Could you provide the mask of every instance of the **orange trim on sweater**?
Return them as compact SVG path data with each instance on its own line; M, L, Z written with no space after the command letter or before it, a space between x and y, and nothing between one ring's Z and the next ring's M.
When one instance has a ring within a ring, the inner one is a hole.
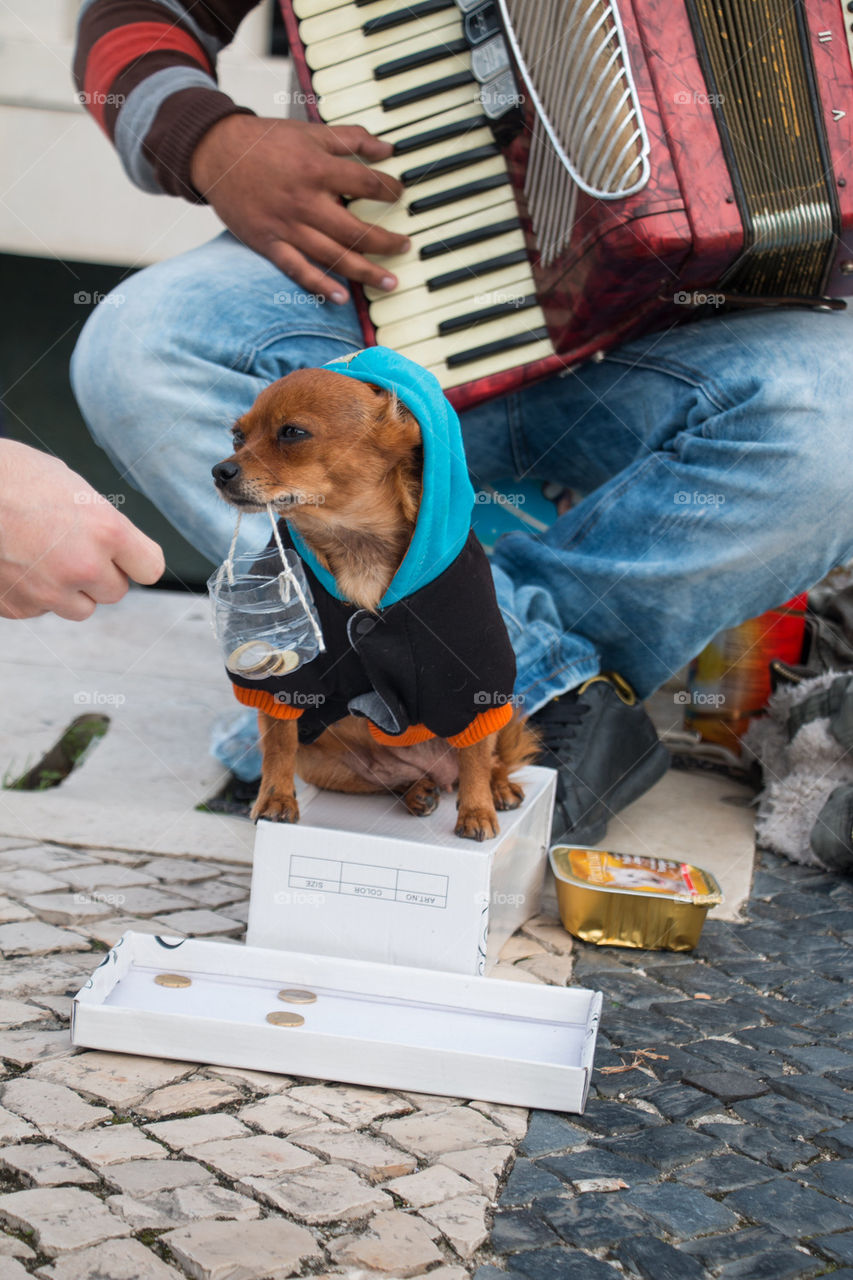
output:
M502 705L490 708L478 714L469 726L463 731L447 739L448 743L455 748L462 748L473 745L503 727L511 720L514 713L514 707L509 701Z
M257 689L248 689L232 683L232 689L236 698L244 705L257 708L272 717L286 720L297 719L303 714L303 710L278 701L276 697L267 690Z
M400 735L390 735L379 729L374 723L369 721L369 730L373 738L382 745L407 747L418 745L437 736L423 724L412 725Z

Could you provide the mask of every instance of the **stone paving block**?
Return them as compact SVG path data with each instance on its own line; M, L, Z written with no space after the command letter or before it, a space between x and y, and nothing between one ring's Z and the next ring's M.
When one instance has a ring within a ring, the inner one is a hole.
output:
M527 1209L515 1209L497 1212L494 1217L490 1239L490 1247L502 1254L513 1254L526 1250L547 1247L558 1243L557 1236L538 1215Z
M719 1100L681 1083L672 1082L644 1088L640 1095L643 1100L651 1104L669 1121L685 1121L709 1114L719 1107Z
M519 1150L522 1154L532 1158L542 1155L587 1145L589 1138L588 1132L570 1123L563 1117L553 1112L535 1110L530 1112L528 1130L521 1142Z
M363 1218L374 1212L393 1208L393 1201L386 1193L370 1186L351 1170L341 1166L329 1165L290 1174L284 1182L277 1182L261 1177L245 1177L240 1183L273 1207L302 1221L313 1224Z
M147 1132L173 1149L178 1150L185 1150L213 1141L244 1136L250 1136L251 1130L236 1117L226 1113L215 1113L208 1115L202 1115L145 1125ZM158 1143L153 1143L163 1155L167 1154Z
M43 921L55 925L76 924L109 916L114 913L116 908L122 906L122 896L120 891L116 891L111 895L106 895L100 899L86 893L56 892L29 896L24 899L25 905Z
M108 1108L92 1105L80 1098L76 1092L64 1086L32 1078L32 1071L28 1076L15 1079L2 1086L0 1097L4 1107L30 1121L45 1133L49 1134L60 1129L78 1129L89 1128L103 1120L112 1118L112 1114Z
M420 1172L396 1178L386 1184L384 1189L393 1193L405 1201L408 1206L417 1209L473 1192L473 1184L451 1169L439 1164L435 1164Z
M527 1132L529 1111L525 1108L474 1100L470 1105L474 1110L478 1110L488 1118L501 1127L514 1143L518 1143L524 1138Z
M830 1045L812 1045L808 1046L793 1047L783 1052L785 1059L806 1072L821 1074L853 1067L853 1052Z
M594 1138L593 1144L633 1159L644 1161L662 1171L671 1171L679 1166L710 1155L721 1147L719 1141L708 1135L691 1130L685 1127L662 1126L641 1133L615 1138Z
M170 1159L158 1160L142 1159L116 1163L103 1167L102 1178L112 1189L134 1196L144 1196L165 1190L186 1186L209 1184L215 1180L213 1174L201 1164L191 1160Z
M355 1132L324 1132L315 1131L301 1131L293 1136L294 1142L312 1152L349 1167L372 1183L400 1177L413 1172L417 1166L417 1160L411 1155L367 1134Z
M464 1100L449 1097L442 1095L419 1093L403 1090L399 1090L400 1096L412 1104L415 1109L423 1113L439 1111L445 1111L450 1107L463 1105Z
M568 1251L563 1247L524 1252L513 1258L513 1277L516 1273L534 1280L623 1280L623 1273L607 1263L579 1251Z
M61 1148L50 1143L30 1143L0 1148L0 1167L20 1175L27 1184L38 1187L72 1184L80 1185L98 1183L98 1176L82 1165Z
M513 1150L510 1146L498 1145L499 1146L479 1147L444 1154L438 1158L438 1162L467 1178L483 1193L490 1197L494 1196L499 1181L513 1155Z
M853 1160L824 1161L810 1166L807 1172L808 1180L821 1191L837 1199L853 1205Z
M567 1193L560 1196L545 1196L534 1203L533 1212L540 1216L562 1237L573 1245L592 1249L610 1247L622 1240L650 1234L655 1228L648 1217L625 1199L626 1192L614 1193L589 1193L575 1197Z
M691 1186L695 1186L711 1194L729 1191L771 1179L775 1174L772 1168L738 1154L722 1153L699 1161L682 1170L679 1175L680 1180Z
M0 870L0 892L17 899L30 895L54 891L62 891L67 887L63 880L31 867L20 867Z
M191 899L185 894L169 889L164 889L159 886L127 886L123 891L122 914L145 916L156 916L163 920L164 914L183 910L192 907Z
M448 1151L463 1149L475 1144L504 1141L505 1133L478 1112L467 1106L428 1114L416 1114L387 1122L381 1126L381 1132L405 1149L423 1157L432 1157Z
M57 995L45 994L35 997L38 1003L48 1014L52 1013L61 1021L70 1022L72 1007L72 999L66 995Z
M464 1260L468 1260L487 1238L488 1232L486 1216L490 1203L486 1197L474 1195L463 1195L420 1209L420 1216L439 1229L457 1254Z
M293 1275L307 1262L321 1258L322 1251L308 1230L279 1218L267 1219L241 1224L239 1232L235 1232L232 1224L221 1222L201 1223L171 1231L161 1238L186 1272L196 1280L276 1280Z
M104 1100L114 1106L125 1107L132 1106L154 1090L185 1078L196 1070L195 1065L150 1057L95 1050L88 1050L74 1056L40 1064L32 1070L29 1077L72 1087L83 1094Z
M356 1126L368 1125L378 1119L412 1112L414 1105L397 1093L353 1086L327 1085L309 1085L292 1088L288 1097L310 1107L317 1108L328 1116L345 1124Z
M526 1159L517 1159L512 1167L505 1187L499 1201L501 1207L525 1205L542 1196L564 1194L567 1190L562 1182L544 1168Z
M0 1230L0 1258L18 1257L27 1258L35 1257L34 1251L25 1243L17 1238L17 1237Z
M107 1203L117 1217L125 1220L134 1231L167 1229L204 1219L223 1218L239 1220L253 1219L260 1216L260 1208L255 1200L212 1182L202 1186L186 1186L136 1197L122 1193L108 1198Z
M853 1121L820 1135L820 1145L826 1147L843 1157L853 1157Z
M34 913L11 898L0 895L0 924L12 923L34 919Z
M738 1103L733 1108L736 1114L748 1121L771 1130L779 1137L813 1139L824 1130L838 1128L839 1120L827 1114L801 1105L797 1102L772 1093L767 1096Z
M293 1082L290 1078L283 1074L255 1071L250 1069L210 1066L205 1069L205 1074L233 1081L246 1086L255 1093L272 1094L280 1093L287 1089Z
M770 1026L768 1027L756 1028L743 1031L739 1038L748 1044L760 1049L783 1051L793 1046L810 1044L814 1039L814 1034L804 1028L781 1026Z
M273 1095L243 1107L238 1113L240 1119L269 1133L293 1135L302 1130L311 1130L328 1121L327 1115L316 1108L295 1102L292 1093L285 1095Z
M513 964L519 960L539 954L546 954L546 949L539 942L520 933L516 933L508 938L501 949L498 958L501 963L508 964Z
M105 894L131 886L156 884L156 878L145 867L100 863L63 869L57 876L73 890L94 895Z
M140 870L146 874L166 883L179 882L192 887L193 897L197 885L204 881L222 879L223 867L187 858L158 857L147 860L141 864Z
M279 1137L264 1134L210 1141L192 1148L192 1154L195 1159L211 1165L224 1175L231 1178L262 1177L274 1180L279 1179L294 1171L307 1169L318 1164L316 1156Z
M0 1143L12 1143L24 1138L38 1136L38 1131L19 1116L3 1107L0 1107Z
M54 1129L51 1136L55 1142L98 1167L134 1160L158 1160L167 1158L168 1151L157 1142L152 1141L131 1123L122 1123L77 1132Z
M519 961L514 967L525 971L551 985L564 986L571 985L573 973L573 960L570 954L554 954L543 953Z
M4 1280L29 1280L30 1274L19 1260L15 1258L4 1259L3 1272Z
M497 979L538 985L542 985L542 979L530 972L522 968L517 964L510 964L503 962L498 962L491 968L489 976Z
M841 1230L850 1224L850 1211L841 1207L836 1201L811 1188L803 1187L792 1178L779 1176L770 1181L733 1192L726 1197L725 1204L753 1221L768 1225L788 1237L806 1236L818 1230L826 1231Z
M834 1262L841 1264L853 1264L853 1229L828 1235L811 1238L810 1244Z
M824 1077L811 1074L807 1076L785 1076L774 1079L771 1083L773 1090L805 1106L809 1106L824 1114L841 1119L849 1119L851 1112L851 1094Z
M154 935L167 933L164 927L155 917L148 919L142 917L110 916L102 920L90 921L83 925L71 927L82 936L99 942L108 947L112 948L124 934L130 931Z
M737 1151L749 1157L783 1171L788 1171L818 1155L818 1147L799 1139L778 1138L772 1130L758 1128L750 1125L710 1124L705 1131L720 1138ZM825 1135L818 1135L822 1143Z
M0 924L0 952L4 957L29 956L37 956L59 951L81 951L89 949L86 941L78 934L35 919L28 921Z
M784 1248L788 1243L785 1237L767 1226L757 1227L743 1227L736 1231L718 1235L708 1235L680 1243L679 1250L682 1254L695 1257L709 1269L718 1267L731 1262Z
M215 911L224 906L228 906L227 916L231 919L243 919L233 913L242 905L248 906L243 889L216 879L208 879L201 883L194 883L191 887L180 886L182 892L191 897L196 908L204 908Z
M330 1243L329 1252L336 1261L356 1266L368 1267L403 1279L422 1274L431 1264L442 1261L442 1255L433 1242L421 1221L415 1217L395 1209L375 1214L364 1234L344 1236Z
M169 930L177 935L186 935L194 937L203 937L218 934L231 934L242 931L244 927L243 923L224 914L204 909L185 909L166 913L161 910L157 911L158 918Z
M591 1148L563 1155L542 1158L537 1161L537 1167L547 1169L569 1183L600 1177L621 1179L628 1183L648 1181L656 1175L645 1163L601 1148Z
M824 1269L824 1262L792 1249L780 1249L764 1253L756 1257L746 1259L726 1265L719 1273L720 1280L797 1280L815 1275Z
M758 1078L745 1071L708 1071L695 1073L689 1072L683 1076L684 1083L711 1094L726 1105L766 1094L768 1090L768 1085Z
M614 1252L614 1257L629 1269L629 1274L640 1276L644 1280L705 1280L706 1272L697 1259L665 1242L652 1236L642 1236L621 1243Z
M10 1062L19 1067L25 1067L44 1060L65 1055L70 1055L76 1052L71 1042L69 1030L44 1031L26 1029L0 1031L0 1058Z
M194 1110L208 1110L244 1099L242 1091L234 1085L222 1080L211 1079L206 1077L198 1077L156 1090L135 1105L134 1110L142 1117L153 1120Z
M127 1280L183 1280L180 1272L164 1262L152 1251L132 1238L118 1241L108 1241L93 1247L76 1251L61 1258L50 1266L38 1269L36 1274L44 1280Z
M67 1250L78 1249L99 1243L111 1237L129 1235L129 1228L94 1195L74 1187L31 1189L0 1195L0 1219L14 1228L30 1228L40 1249L52 1258Z
M737 1223L737 1218L730 1208L712 1199L699 1190L671 1182L632 1188L622 1194L628 1203L636 1207L675 1238L680 1241L704 1233L734 1227Z
M614 1137L618 1135L627 1135L646 1131L663 1123L659 1116L645 1112L635 1107L629 1107L620 1102L591 1098L583 1114L572 1117L572 1123L590 1131L590 1141L596 1136Z
M559 917L541 914L531 918L522 925L521 933L527 937L533 939L543 945L546 949L554 951L559 954L570 954L573 948L573 941L571 937L561 924Z

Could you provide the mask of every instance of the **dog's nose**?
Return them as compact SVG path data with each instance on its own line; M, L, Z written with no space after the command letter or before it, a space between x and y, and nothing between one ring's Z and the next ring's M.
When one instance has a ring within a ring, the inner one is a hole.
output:
M228 461L224 461L215 465L212 469L212 473L216 486L222 488L237 477L240 473L240 466L234 462Z

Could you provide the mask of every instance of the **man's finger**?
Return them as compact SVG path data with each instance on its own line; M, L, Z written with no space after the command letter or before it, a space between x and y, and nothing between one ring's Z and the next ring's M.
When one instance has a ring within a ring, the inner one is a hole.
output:
M338 240L312 228L305 228L299 242L307 253L318 262L351 280L388 291L396 287L397 280L386 268L378 266L365 258L361 254L342 245Z
M83 621L89 618L95 611L96 603L90 596L83 592L68 593L53 605L50 611L67 620L76 621Z
M341 282L330 276L308 261L300 251L282 240L273 242L270 248L264 251L266 257L286 275L308 293L317 295L338 304L343 304L349 300L350 294Z
M386 158L393 153L393 145L371 134L363 126L354 125L344 126L327 126L324 131L326 146L333 155L358 155L365 159L373 161Z
M411 246L410 242L406 236L388 231L379 226L364 222L341 206L336 206L330 215L318 224L318 228L346 247L365 254L369 253L384 256L390 256L407 253Z
M164 554L159 545L140 531L128 520L125 535L118 553L113 555L112 559L116 569L134 581L144 585L150 585L159 580L165 569Z
M330 161L328 182L330 189L342 196L354 199L359 198L393 203L402 198L405 191L403 184L395 177L354 161L343 161Z

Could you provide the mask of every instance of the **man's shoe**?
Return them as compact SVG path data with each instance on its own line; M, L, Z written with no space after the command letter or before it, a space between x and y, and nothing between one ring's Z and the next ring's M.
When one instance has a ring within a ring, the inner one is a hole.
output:
M537 763L555 768L558 774L552 842L595 844L604 838L609 818L648 790L668 770L670 758L644 708L628 682L614 672L590 678L579 687L557 697L530 717L530 724L541 736L543 751Z

